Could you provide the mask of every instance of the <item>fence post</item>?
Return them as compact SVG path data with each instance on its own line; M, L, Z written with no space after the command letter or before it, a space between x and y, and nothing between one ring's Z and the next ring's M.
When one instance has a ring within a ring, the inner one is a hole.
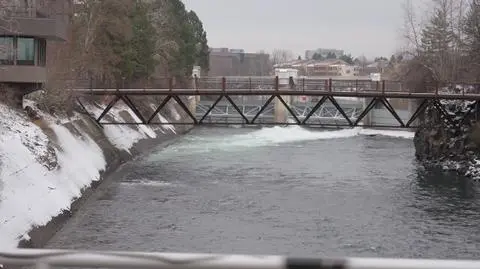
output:
M198 84L198 77L195 73L194 78L194 89L197 90L199 89Z
M222 77L222 91L225 91L226 89L226 78L224 77Z
M386 84L385 85L385 80L382 80L382 91L383 95L385 92L385 88Z
M332 78L329 78L328 82L329 84L329 92L332 92Z
M275 90L278 91L279 89L279 78L277 75L275 78Z

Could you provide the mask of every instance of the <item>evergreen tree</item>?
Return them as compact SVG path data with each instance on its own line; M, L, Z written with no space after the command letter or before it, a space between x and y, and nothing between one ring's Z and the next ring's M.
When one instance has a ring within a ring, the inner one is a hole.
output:
M130 16L132 37L120 46L118 52L121 56L121 60L117 76L128 81L133 81L138 79L147 78L152 74L155 68L156 61L154 60L155 48L155 31L147 15L148 9L148 5L140 0L136 0Z
M195 46L195 59L196 64L200 66L202 70L209 71L209 50L207 36L202 23L198 17L195 12L191 11L188 14L188 22L190 25L192 33Z
M449 8L446 1L440 1L437 5L428 25L423 29L421 34L420 59L431 72L435 80L440 81L451 81L456 79L457 71L455 64L456 55L456 45L457 39L454 32L453 33L451 22L449 18Z
M321 54L317 53L314 53L314 55L312 57L313 60L320 60L318 61L324 60L324 58Z
M447 13L448 11L445 7L441 6L435 9L434 14L430 21L430 22L422 32L421 41L421 47L423 51L427 57L433 54L441 54L448 53L451 49L455 40L455 36L451 28Z
M353 56L352 58L351 54L347 54L349 55L342 55L339 59L344 61L349 64L353 65L354 63Z
M326 59L336 59L337 58L336 54L335 54L331 52L329 52L326 57Z

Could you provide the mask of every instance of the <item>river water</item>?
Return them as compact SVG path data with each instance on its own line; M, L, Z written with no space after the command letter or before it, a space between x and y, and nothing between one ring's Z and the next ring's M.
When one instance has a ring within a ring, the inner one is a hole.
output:
M164 147L159 147L148 154L122 167L85 205L48 244L48 248L60 248L178 252L206 252L248 254L271 254L305 256L412 257L431 258L480 258L480 200L477 189L465 179L434 171L427 171L415 162L413 143L409 133L353 130L327 131L315 131L294 127L260 129L200 128Z

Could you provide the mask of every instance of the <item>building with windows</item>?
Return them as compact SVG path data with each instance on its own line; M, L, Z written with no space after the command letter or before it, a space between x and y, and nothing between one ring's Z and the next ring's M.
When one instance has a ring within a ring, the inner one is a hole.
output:
M342 60L336 59L329 59L327 60L298 60L286 63L280 64L273 66L276 68L290 68L298 70L298 74L302 76L313 77L355 77L359 76L360 67L351 65Z
M69 0L13 0L0 2L0 5L8 5L0 7L0 84L15 91L16 95L20 97L30 92L40 89L47 79L47 70L46 66L47 58L47 42L67 41L67 25L68 19L66 10L71 6Z
M264 53L247 53L242 49L214 48L210 48L209 65L210 69L208 73L209 76L267 76L272 74L273 70L269 55Z

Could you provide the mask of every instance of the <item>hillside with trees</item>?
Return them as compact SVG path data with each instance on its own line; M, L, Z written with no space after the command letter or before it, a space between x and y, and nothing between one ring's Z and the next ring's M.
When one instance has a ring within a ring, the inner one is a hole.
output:
M419 17L424 14L415 14L415 1L407 0L405 6L406 24L405 33L408 43L406 54L410 60L403 70L402 76L406 79L418 81L418 83L427 81L441 83L453 81L476 82L480 74L480 2L476 0L432 0L432 9L429 14L431 14L425 22L421 23Z
M209 50L207 36L201 21L194 11L187 11L181 0L152 0L148 1L136 0L80 0L74 7L71 25L71 39L65 44L61 55L55 55L57 60L53 66L60 70L67 70L72 71L64 76L75 80L88 79L92 78L103 83L111 85L137 82L147 80L153 77L168 77L175 76L181 79L189 75L194 65L200 65L203 70L208 70L208 64ZM54 72L53 76L59 76L59 72Z

